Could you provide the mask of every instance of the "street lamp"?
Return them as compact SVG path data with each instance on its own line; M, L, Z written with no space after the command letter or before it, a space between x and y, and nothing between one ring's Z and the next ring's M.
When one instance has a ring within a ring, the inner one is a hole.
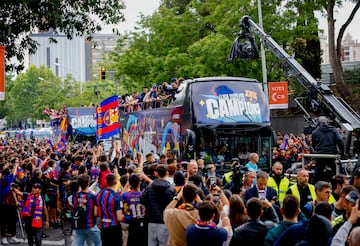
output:
M40 81L47 82L47 85L52 84L50 83L45 79L39 76L38 78ZM64 81L62 81L62 89L64 89ZM48 85L47 87L49 87Z
M80 74L76 71L64 66L57 62L55 62L54 65L57 66L64 68L62 69L66 69L68 70L72 73L76 73L74 74L78 75ZM79 79L80 87L80 92L82 95L83 87L83 86L80 76L77 78ZM64 87L64 80L63 82L63 89Z

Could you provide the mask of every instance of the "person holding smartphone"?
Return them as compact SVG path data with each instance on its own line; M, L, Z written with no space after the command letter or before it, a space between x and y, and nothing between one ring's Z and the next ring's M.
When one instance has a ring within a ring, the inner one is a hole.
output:
M334 236L342 225L350 218L352 211L353 207L357 206L356 202L357 203L359 201L360 197L359 193L355 190L350 192L346 195L344 204L343 205L345 212L344 214L337 217L333 219L331 223L332 225L333 230L332 231L332 236ZM351 224L359 225L360 221L359 220Z
M196 221L196 223L189 225L186 230L186 242L188 246L208 245L224 245L224 243L228 238L228 234L231 230L230 220L225 215L223 219L224 227L218 227L214 222L215 217L219 214L218 207L217 205L210 201L204 201L199 204L198 208L200 219Z
M360 235L360 227L358 226L358 222L360 215L360 200L358 199L355 203L355 205L351 207L351 210L350 215L346 222L344 222L342 226L339 229L333 238L331 246L335 246L346 245L346 242L348 238L350 242L349 246L350 245L359 245L359 241L358 239Z

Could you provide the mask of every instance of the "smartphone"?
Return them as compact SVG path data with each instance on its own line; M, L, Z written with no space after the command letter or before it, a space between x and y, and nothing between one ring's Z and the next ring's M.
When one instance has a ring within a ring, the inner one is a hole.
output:
M266 199L266 195L265 190L259 190L258 193L260 201L261 200L265 200Z
M217 181L216 177L210 177L210 187L214 187L212 186L216 185L216 181Z
M217 207L219 204L220 198L218 193L214 193L216 194L213 194L213 201Z

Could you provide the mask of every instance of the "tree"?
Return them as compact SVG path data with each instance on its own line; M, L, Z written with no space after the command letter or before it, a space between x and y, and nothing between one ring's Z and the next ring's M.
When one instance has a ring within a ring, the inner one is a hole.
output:
M127 78L126 83L121 83L130 91L135 89L139 90L144 85L168 81L173 77L182 77L189 78L193 77L226 75L233 76L244 76L258 77L258 73L254 73L255 68L259 68L260 61L236 61L232 63L227 62L227 58L231 45L239 30L238 23L242 15L256 12L256 6L251 6L247 9L253 12L248 12L241 6L249 6L249 0L234 1L230 0L194 1L167 1L150 17L143 17L137 31L128 37L128 48L124 51L123 47L127 47L122 41L116 51L111 55L114 63L114 69L118 71L117 77L123 76ZM241 8L243 12L239 12Z
M25 120L28 118L37 119L46 118L41 116L41 113L46 107L53 108L60 108L65 98L61 80L53 74L52 70L44 66L39 67L31 66L26 72L19 75L12 83L12 87L9 91L7 101L12 110L9 112L8 117L15 122L19 120Z
M6 116L8 120L13 122L26 121L29 117L34 121L38 119L44 119L48 120L48 116L42 114L43 110L47 108L58 110L65 105L69 107L79 107L83 105L87 106L99 104L102 100L115 94L116 89L113 81L109 80L89 82L84 85L82 95L80 92L80 84L69 74L62 80L53 73L52 70L44 66L37 67L32 64L25 72L20 74L14 79L7 78L6 89L6 101L0 102L0 119ZM95 95L94 91L95 85L98 89L100 95Z
M329 1L321 0L321 3L327 14L328 30L329 57L330 64L332 68L333 73L336 84L336 87L340 94L344 99L351 100L351 91L348 86L345 82L342 68L341 59L342 40L346 29L352 21L355 15L360 7L360 1L358 0L352 1L356 3L354 8L349 16L345 22L341 27L335 43L335 23L334 12L335 6L340 6L343 1L339 0L333 0Z
M295 0L287 2L287 10L285 15L291 19L290 23L296 22L296 26L293 30L295 38L291 43L291 45L294 49L295 57L310 74L315 78L321 78L321 70L320 66L321 62L321 53L319 37L318 32L318 21L314 14L315 10L320 10L321 6L313 0L308 0L300 1Z
M82 36L87 35L90 39L92 34L101 30L104 24L116 24L123 21L124 17L122 11L125 7L122 0L103 0L99 1L77 0L61 0L33 1L20 0L16 1L1 1L0 12L0 44L6 45L6 70L15 69L20 72L23 68L23 63L24 57L27 52L34 53L37 47L37 43L31 38L31 33L37 29L44 32L50 30L54 31L54 34L64 34L70 39L76 36ZM20 66L19 64L11 63L10 59L14 57L21 62Z
M205 1L169 0L163 2L158 10L151 16L142 18L136 32L122 40L116 50L111 56L118 77L122 76L127 78L122 84L130 91L135 89L140 90L143 85L149 85L166 81L173 77L181 77L188 78L208 76L237 76L254 78L262 82L261 65L261 60L236 60L228 63L227 58L230 51L231 45L240 30L238 25L241 17L248 14L257 23L257 3L249 0L219 0ZM281 0L263 1L263 16L264 30L285 49L291 51L304 49L304 46L296 47L297 43L292 40L297 40L297 34L306 40L308 49L310 41L314 40L316 52L306 53L302 56L296 51L301 61L308 63L308 67L315 68L318 75L320 65L320 53L317 46L318 42L317 32L311 31L317 28L317 21L313 18L311 6L306 6L307 10L303 15L294 14L283 10ZM281 81L287 78L280 60L266 51L267 73L268 81ZM305 21L308 25L302 25Z

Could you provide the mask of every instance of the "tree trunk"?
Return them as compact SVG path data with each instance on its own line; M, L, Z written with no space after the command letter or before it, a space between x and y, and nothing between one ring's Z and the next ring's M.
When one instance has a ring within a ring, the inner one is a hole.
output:
M341 43L339 47L339 50L336 49L335 42L335 28L334 9L334 5L335 7L334 1L330 1L333 3L330 3L326 6L328 26L328 31L329 53L329 58L330 64L332 68L333 74L335 80L336 86L340 94L343 99L349 99L351 95L351 92L348 86L345 82L344 80L342 67L341 60Z

